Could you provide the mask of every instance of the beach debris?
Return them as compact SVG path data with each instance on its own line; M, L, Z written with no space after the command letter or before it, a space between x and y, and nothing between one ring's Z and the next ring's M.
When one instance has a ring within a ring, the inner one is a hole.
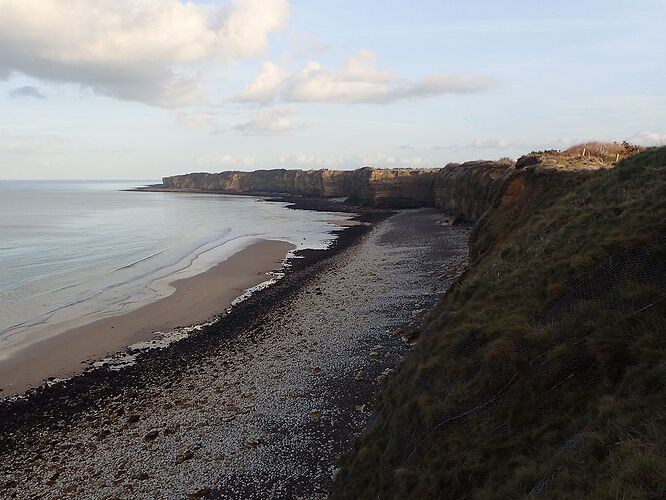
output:
M145 472L136 474L131 478L134 480L139 480L141 481L150 479L150 476L146 473Z
M243 447L247 449L254 449L258 447L261 443L261 439L248 439L250 440L246 440L243 444Z
M133 424L139 421L140 419L140 415L136 414L133 414L128 417L128 422L129 424Z
M394 372L394 370L393 369L387 368L381 373L377 376L376 380L379 382L383 382L387 380Z
M363 370L359 370L355 375L355 377L354 377L356 381L362 381L366 380L367 376L365 372Z
M193 493L188 494L187 497L189 499L196 499L208 497L212 492L211 488L205 487L200 489Z
M145 441L154 441L159 435L159 431L157 430L152 430L145 435L144 438Z
M414 345L418 339L420 335L420 329L416 326L409 326L399 330L395 333L398 333L406 343L410 346Z
M320 420L322 414L321 411L317 410L313 410L309 412L309 416L311 420L316 421Z
M192 459L194 456L194 452L190 450L187 451L177 456L175 463L177 464L181 464L186 461Z
M368 355L368 358L371 360L376 361L380 359L380 355L378 351L370 351Z

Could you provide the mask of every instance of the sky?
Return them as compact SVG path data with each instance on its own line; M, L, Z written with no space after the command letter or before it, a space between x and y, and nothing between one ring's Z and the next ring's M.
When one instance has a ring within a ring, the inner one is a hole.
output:
M666 0L561 0L557 2L478 0L459 1L437 0L213 0L193 2L169 0L0 0L0 179L152 179L185 172L285 168L428 167L469 160L519 156L532 150L564 148L586 140L625 141L651 146L666 144Z

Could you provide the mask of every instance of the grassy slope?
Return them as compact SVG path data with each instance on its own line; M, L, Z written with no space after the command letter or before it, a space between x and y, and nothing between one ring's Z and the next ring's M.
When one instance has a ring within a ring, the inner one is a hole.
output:
M516 498L534 496L555 498L666 498L666 147L635 155L612 169L594 171L571 168L530 167L513 175L492 210L478 224L472 241L470 269L457 288L450 292L423 325L421 339L379 398L376 419L344 459L333 487L333 498Z

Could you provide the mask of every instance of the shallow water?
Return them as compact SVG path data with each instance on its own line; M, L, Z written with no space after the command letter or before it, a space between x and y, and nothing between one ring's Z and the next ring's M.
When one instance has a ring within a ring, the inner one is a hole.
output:
M55 334L71 321L83 319L92 321L101 317L126 312L171 293L170 282L204 271L260 238L290 241L300 248L325 248L333 238L331 224L323 221L345 219L340 215L286 209L285 204L264 202L252 197L181 193L126 192L121 190L148 183L126 182L82 182L0 181L0 358L6 356L17 343L29 343L31 332L37 329Z

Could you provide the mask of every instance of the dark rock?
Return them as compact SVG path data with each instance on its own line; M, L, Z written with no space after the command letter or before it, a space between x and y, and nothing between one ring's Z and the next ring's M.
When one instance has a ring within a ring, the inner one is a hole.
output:
M515 168L520 169L530 166L539 164L543 161L537 155L524 155L519 158L516 163Z
M187 497L189 499L195 499L208 497L212 492L211 488L205 487L201 489L200 489L193 493L188 494Z
M186 461L189 460L194 457L194 452L190 450L189 450L184 453L180 455L176 458L176 464L181 464Z
M157 430L152 430L145 435L144 438L145 441L152 441L156 439L159 435L159 431Z

